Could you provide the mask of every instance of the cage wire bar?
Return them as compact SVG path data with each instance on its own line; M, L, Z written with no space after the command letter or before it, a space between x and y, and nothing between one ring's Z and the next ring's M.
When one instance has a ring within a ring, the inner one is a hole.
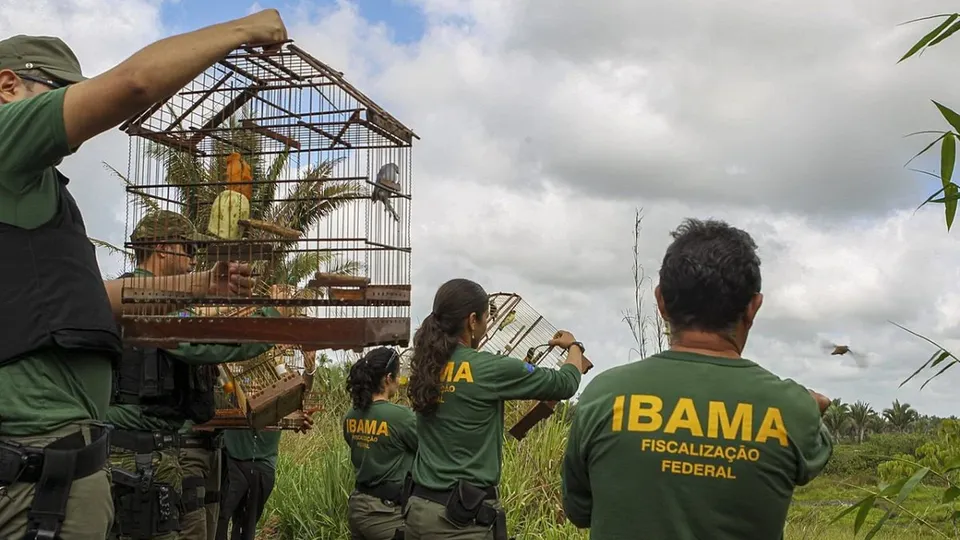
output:
M489 295L490 311L490 322L486 333L481 339L478 348L496 354L514 357L533 365L555 369L560 367L565 361L566 352L561 349L548 344L559 330L554 326L516 293L499 292ZM530 429L542 420L552 415L558 402L554 401L531 402L529 410L507 431L517 440L522 440ZM588 370L593 365L588 363Z
M207 270L218 262L236 261L251 264L259 284L250 296L229 297L199 283L166 285L151 289L131 277L123 290L123 302L137 305L122 318L125 340L150 344L189 342L283 343L307 349L358 350L381 345L408 346L410 336L412 139L419 137L349 83L338 72L289 42L273 52L252 48L237 49L166 100L131 118L119 128L130 136L127 188L126 248L133 250L139 262L151 259L154 275L183 272L184 252L196 249L197 270ZM186 235L181 217L187 218L197 234ZM263 307L276 307L284 317L273 317Z

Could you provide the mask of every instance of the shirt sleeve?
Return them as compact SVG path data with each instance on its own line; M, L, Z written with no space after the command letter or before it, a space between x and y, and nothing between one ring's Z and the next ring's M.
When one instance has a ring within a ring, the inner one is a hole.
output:
M0 106L0 131L3 135L0 139L0 171L21 173L41 170L54 166L61 160L72 153L68 146L63 117L63 105L66 88L41 93L34 97ZM0 182L22 182L26 179L38 178L31 175L0 175ZM18 193L28 186L7 185L7 188Z
M827 428L821 420L816 434L808 439L804 444L798 445L798 461L796 485L801 486L808 484L822 472L832 455L833 449L833 440Z
M817 403L804 386L789 380L791 386L788 391L792 394L797 403L792 412L792 418L787 419L787 426L788 438L792 444L796 460L796 472L795 485L800 486L806 485L821 473L832 455L833 449L833 441L829 431L824 424Z
M561 488L563 509L568 520L578 528L590 528L592 512L592 494L590 484L587 456L584 444L584 425L587 421L585 411L582 407L578 406L574 414L561 467Z
M401 443L405 448L411 452L416 452L418 448L417 425L416 415L413 411L404 407L404 411L403 418L400 424L401 429L397 432Z
M576 367L570 364L565 364L559 369L542 368L512 357L481 353L490 356L490 361L495 362L496 366L492 371L491 390L499 400L561 400L568 399L574 395L579 387L582 375Z

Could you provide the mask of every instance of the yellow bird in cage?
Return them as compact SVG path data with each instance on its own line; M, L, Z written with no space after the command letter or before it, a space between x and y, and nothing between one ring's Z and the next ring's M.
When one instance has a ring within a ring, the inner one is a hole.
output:
M498 330L501 331L511 324L516 320L516 310L511 310L500 324L498 327Z
M243 232L240 221L250 219L250 199L252 195L252 174L250 166L243 159L239 153L234 152L227 157L226 174L227 187L217 197L212 205L207 231L218 238L229 240L239 240Z

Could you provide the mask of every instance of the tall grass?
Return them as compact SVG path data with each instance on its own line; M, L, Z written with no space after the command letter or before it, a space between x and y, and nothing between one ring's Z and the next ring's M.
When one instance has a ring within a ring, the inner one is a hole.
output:
M346 368L341 366L317 368L315 390L323 396L324 409L316 415L314 429L308 434L285 433L282 439L275 488L268 502L257 537L264 540L341 540L349 537L346 522L346 502L353 485L353 473L340 422L350 403L345 390ZM560 465L564 450L569 423L563 412L559 412L533 430L519 443L508 435L505 442L502 487L504 505L507 509L510 535L522 540L585 540L590 536L565 521L560 500ZM838 500L854 497L857 491L840 490L837 479L823 478L799 490L786 527L786 540L812 539L825 540L854 538L851 515L831 526L830 520L843 509ZM902 521L882 532L877 538L884 540L939 538L907 521ZM511 425L529 404L509 404L506 425ZM875 510L866 521L872 522L879 518L881 511Z

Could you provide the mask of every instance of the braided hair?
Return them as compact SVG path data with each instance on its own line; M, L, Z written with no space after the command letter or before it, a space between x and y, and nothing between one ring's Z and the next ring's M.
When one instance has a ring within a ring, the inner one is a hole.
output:
M398 377L400 365L400 358L396 350L386 347L380 347L369 352L351 366L347 379L346 388L351 397L354 409L365 411L372 403L374 394L383 390L386 376Z

